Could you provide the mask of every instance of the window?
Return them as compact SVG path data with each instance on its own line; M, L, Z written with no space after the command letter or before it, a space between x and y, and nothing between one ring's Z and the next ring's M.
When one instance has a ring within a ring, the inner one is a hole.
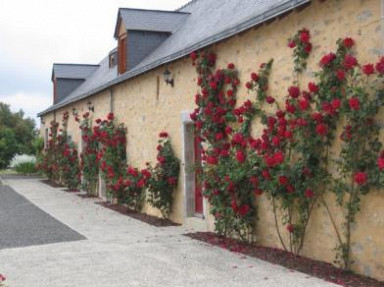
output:
M110 54L109 57L109 67L111 68L117 65L117 52L114 52Z

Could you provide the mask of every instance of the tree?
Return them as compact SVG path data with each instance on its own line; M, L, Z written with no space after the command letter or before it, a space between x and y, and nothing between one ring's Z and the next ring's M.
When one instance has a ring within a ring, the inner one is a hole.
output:
M37 135L37 132L35 128L35 121L30 118L24 118L24 112L21 110L15 113L11 113L10 106L4 103L0 102L0 169L7 167L10 161L15 154L33 154L35 151L33 144L33 142Z

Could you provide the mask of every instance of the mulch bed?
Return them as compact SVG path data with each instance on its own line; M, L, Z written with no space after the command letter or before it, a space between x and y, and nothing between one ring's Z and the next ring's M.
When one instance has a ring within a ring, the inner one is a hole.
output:
M75 193L80 192L80 190L76 189L65 189L64 191L71 193Z
M89 198L87 199L92 198L90 199L98 198L98 196L94 196L86 194L78 194L77 196L81 197L82 198L86 199Z
M41 180L41 182L55 188L61 188L66 187L62 185L54 182L52 182L49 180Z
M144 222L153 226L160 227L180 226L181 224L176 223L169 220L152 216L132 210L129 209L123 205L119 204L113 204L106 202L99 202L95 204L98 204L102 206L115 211L119 213Z
M296 256L283 250L275 248L263 247L252 244L241 242L237 240L220 236L210 232L197 232L195 233L189 233L184 235L196 240L197 240L235 252L248 256L260 259L271 263L280 265L290 269L305 273L342 286L355 287L355 286L374 287L384 287L384 282L380 282L374 279L353 273L344 271L328 263L318 261L300 256Z

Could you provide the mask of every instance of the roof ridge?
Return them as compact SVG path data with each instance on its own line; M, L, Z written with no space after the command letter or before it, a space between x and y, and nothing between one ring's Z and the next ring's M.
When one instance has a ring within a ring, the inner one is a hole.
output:
M145 11L155 12L170 13L174 13L187 14L191 14L188 12L186 12L174 10L167 10L151 9L134 8L121 8L120 6L119 10L128 10Z
M66 65L81 66L101 66L98 64L84 64L68 63L53 63L53 65Z
M199 0L190 0L190 1L183 5L174 11L178 12L182 12L181 10L187 7L188 6L192 5L193 4Z

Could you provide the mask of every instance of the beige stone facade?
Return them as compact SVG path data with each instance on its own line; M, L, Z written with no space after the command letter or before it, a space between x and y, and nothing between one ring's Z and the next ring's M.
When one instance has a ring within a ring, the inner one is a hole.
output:
M313 78L313 73L319 69L318 62L322 55L335 49L337 39L348 36L354 38L357 44L355 51L360 63L376 62L378 58L384 51L384 24L382 16L384 4L379 0L329 0L327 1L313 1L304 8L254 28L210 47L218 56L217 67L225 67L229 62L233 62L239 70L242 84L247 81L251 72L257 71L260 64L274 58L274 63L270 80L270 94L282 100L293 80L291 50L287 48L287 39L304 27L310 30L314 47L308 62L308 68L302 81L302 87ZM158 132L165 130L169 133L177 156L183 160L183 125L181 116L183 111L191 111L195 108L194 96L197 91L195 68L191 64L190 59L184 58L167 65L175 80L174 87L166 85L163 79L164 66L123 82L88 98L77 102L43 116L41 125L42 135L54 116L59 122L65 110L71 112L74 107L81 114L87 111L87 102L91 100L95 108L92 118L105 118L107 113L114 112L118 122L124 123L127 128L127 156L129 164L139 167L144 167L145 162L155 162ZM373 191L363 199L361 211L353 228L352 239L352 258L355 262L353 269L359 273L384 280L384 191ZM319 207L313 214L302 254L315 259L330 262L334 260L337 238L323 207ZM258 243L268 246L279 247L279 242L275 231L272 210L270 201L263 195L259 202ZM182 223L185 219L184 173L186 168L182 168L178 190L175 194L174 208L170 219ZM342 225L343 213L336 205L334 197L329 195L327 199L338 224ZM81 143L78 124L70 117L68 130L74 142ZM239 104L249 97L244 87L238 91ZM161 214L146 204L142 212L157 215ZM211 216L206 216L209 226L213 229L213 220ZM260 127L255 123L253 130L256 135L260 133ZM380 137L384 140L383 131ZM380 121L384 121L382 114Z

